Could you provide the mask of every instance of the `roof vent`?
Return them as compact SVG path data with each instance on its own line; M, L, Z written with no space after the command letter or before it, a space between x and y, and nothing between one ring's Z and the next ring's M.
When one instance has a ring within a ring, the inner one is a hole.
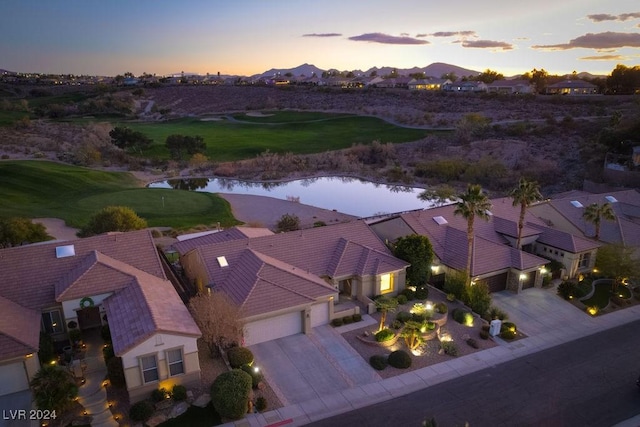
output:
M443 225L448 223L448 221L442 216L437 216L432 218L438 225Z
M225 256L219 256L218 258L217 256L217 261L220 267L226 267L229 265L227 260Z
M70 257L75 255L75 249L74 245L65 245L67 246L62 246L56 247L56 258L61 258Z
M580 208L585 207L578 201L574 200L570 202L573 206L577 208Z
M609 196L605 196L605 198L608 202L613 203L619 202L618 201L614 196L608 195Z

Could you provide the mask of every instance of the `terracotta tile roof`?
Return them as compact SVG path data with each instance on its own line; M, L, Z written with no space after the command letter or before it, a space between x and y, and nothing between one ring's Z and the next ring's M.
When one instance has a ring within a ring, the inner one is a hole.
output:
M88 261L84 258L97 248L103 254L159 277L166 278L151 235L148 230L126 233L106 234L72 241L48 243L4 249L0 249L0 270L3 276L0 285L0 296L31 309L40 310L55 303L55 288L57 283L63 282L66 275L80 264ZM63 258L56 258L56 247L64 245L74 245L75 255Z
M592 250L601 246L601 244L589 239L563 232L549 227L535 225L532 227L539 229L541 232L537 240L539 242L543 244L574 253L578 253Z
M364 246L340 237L329 263L327 270L327 275L331 277L339 277L353 275L377 275L385 272L396 271L408 266L409 264L387 253L382 252Z
M186 240L176 243L172 245L173 249L183 254L194 248L210 244L219 243L229 241L272 235L275 234L268 229L264 228L238 227L234 227L207 235Z
M2 315L0 315L0 360L16 357L23 356L30 353L37 352L39 345L39 335L41 314L37 311L28 309L5 298L0 297L0 307L2 307Z
M201 333L186 307L181 301L172 284L168 281L140 271L135 275L135 279L131 284L116 292L103 302L109 320L109 324L115 354L120 356L154 334L161 333L179 334L195 337L200 337Z

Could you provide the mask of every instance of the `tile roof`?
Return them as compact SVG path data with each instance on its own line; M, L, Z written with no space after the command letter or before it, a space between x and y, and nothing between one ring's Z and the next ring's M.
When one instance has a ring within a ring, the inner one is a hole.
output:
M30 353L37 352L39 345L39 335L41 314L37 311L28 309L5 298L0 297L0 307L2 307L2 315L0 315L0 360L5 359L22 356Z
M200 246L234 240L237 240L271 235L275 234L268 229L264 228L238 227L233 227L222 231L191 239L172 244L172 248L179 252L184 254L190 250Z
M159 277L166 278L150 232L146 230L124 233L112 233L64 242L64 245L74 245L75 256L56 258L56 247L62 245L58 242L0 249L0 271L2 271L2 280L0 284L0 296L31 309L39 310L56 303L55 292L56 284L64 281L68 273L84 262L89 262L84 258L97 248L103 254Z

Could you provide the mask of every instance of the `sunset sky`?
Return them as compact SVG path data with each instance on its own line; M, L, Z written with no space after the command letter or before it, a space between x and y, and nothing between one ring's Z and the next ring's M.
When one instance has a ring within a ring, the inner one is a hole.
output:
M498 0L453 2L422 0L338 0L304 1L282 0L182 1L3 0L0 15L0 68L12 71L112 75L130 71L137 75L146 72L160 75L181 72L251 75L261 73L271 68L291 68L306 63L325 69L352 70L386 66L401 68L422 67L435 62L444 62L479 71L491 69L507 76L542 68L553 74L587 71L596 74L609 74L617 64L632 66L640 64L640 3L636 0L540 0L533 2Z

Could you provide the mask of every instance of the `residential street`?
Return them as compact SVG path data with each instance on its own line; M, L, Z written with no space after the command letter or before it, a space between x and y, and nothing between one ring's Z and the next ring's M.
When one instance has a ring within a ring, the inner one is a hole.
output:
M467 421L471 427L499 426L610 426L640 414L640 392L634 383L640 372L640 320L602 332L424 389L402 397L309 424L313 426L351 426L355 425L378 426L421 426L424 419L434 417L440 427L464 426Z

